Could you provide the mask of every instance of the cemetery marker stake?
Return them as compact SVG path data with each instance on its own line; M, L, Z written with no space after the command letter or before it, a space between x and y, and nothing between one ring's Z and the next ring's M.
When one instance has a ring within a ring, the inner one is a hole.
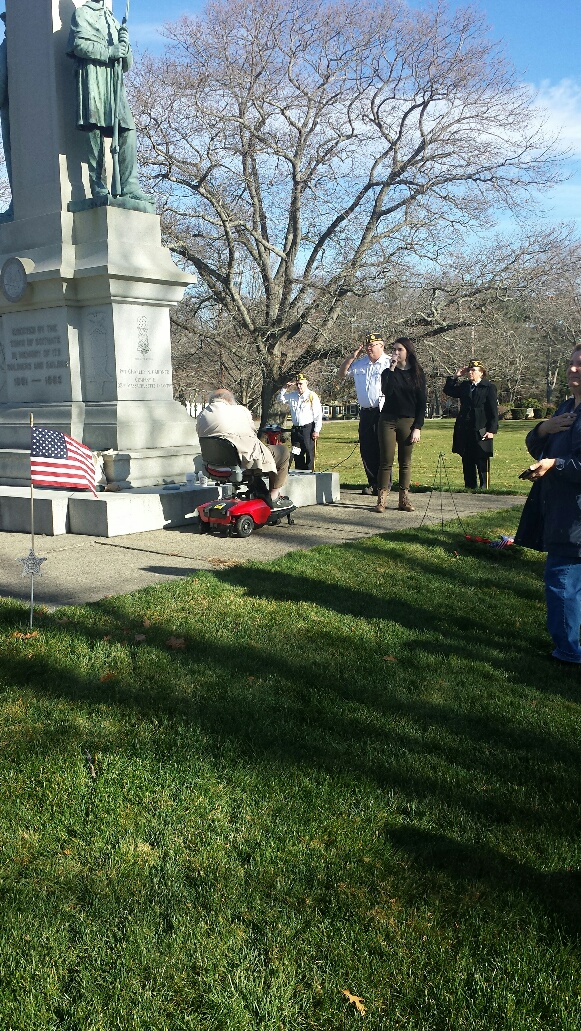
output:
M34 575L42 575L41 568L41 564L46 561L46 558L36 556L34 550L35 539L34 526L34 489L31 474L31 490L30 507L31 529L31 549L27 557L17 559L22 564L22 576L30 575L31 579L30 614L29 625L32 630L33 624L34 600ZM33 420L33 413L30 413L30 417L31 437L32 437Z

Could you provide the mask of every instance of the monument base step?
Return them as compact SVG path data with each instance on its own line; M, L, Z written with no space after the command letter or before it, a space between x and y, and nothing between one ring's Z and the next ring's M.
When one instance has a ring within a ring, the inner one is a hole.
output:
M40 535L55 536L70 532L68 504L71 494L65 491L34 490L34 513L35 533ZM0 486L0 532L31 533L31 497L30 484L28 487L8 486Z
M188 483L162 486L147 486L116 492L100 492L95 499L90 492L71 492L34 489L34 517L36 534L51 536L68 533L99 537L112 537L158 529L197 525L197 506L226 494L229 489L213 484L204 487ZM297 508L339 501L339 478L337 473L312 473L291 472L284 490ZM30 486L0 486L0 531L31 533Z
M287 483L283 488L283 492L288 496L297 507L304 507L319 504L329 504L340 500L340 487L339 474L330 472L318 472L296 471L289 472Z
M123 490L148 486L162 486L166 483L183 482L186 478L186 474L194 472L196 464L201 467L198 447L194 445L184 445L179 447L170 447L132 451L117 451L102 452L107 483L117 483ZM0 485L26 487L30 485L30 451L21 449L0 449Z

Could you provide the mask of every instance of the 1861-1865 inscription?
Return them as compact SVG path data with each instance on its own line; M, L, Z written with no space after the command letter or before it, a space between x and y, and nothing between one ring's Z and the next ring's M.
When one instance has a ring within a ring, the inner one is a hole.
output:
M67 350L64 346L58 323L38 323L22 325L11 325L5 339L7 392L12 401L25 401L40 398L47 401L60 401L70 397L70 374Z

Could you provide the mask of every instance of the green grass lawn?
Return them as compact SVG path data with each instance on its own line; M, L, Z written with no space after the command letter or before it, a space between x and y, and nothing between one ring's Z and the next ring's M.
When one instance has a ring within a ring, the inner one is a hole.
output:
M80 608L41 613L31 637L24 605L0 602L1 881L0 1024L2 1031L294 1031L576 1031L581 1027L579 932L581 904L579 671L551 664L540 581L543 560L535 554L495 550L466 541L452 528L402 532L287 556L271 564L242 565ZM515 528L513 512L473 519L468 530L494 538ZM363 999L362 1015L344 993Z
M427 420L422 431L420 444L415 447L412 470L412 485L431 487L434 483L440 452L444 455L445 468L450 484L454 490L464 490L461 458L451 452L454 420L450 419ZM535 424L529 421L521 422L502 421L494 443L494 456L491 460L491 491L527 494L531 483L518 480L518 474L532 461L524 445L526 435ZM358 447L358 421L330 421L324 423L318 443L317 468L321 470L335 468L340 475L341 483L347 486L362 486L366 483ZM397 467L393 472L397 478ZM443 473L444 486L447 481Z

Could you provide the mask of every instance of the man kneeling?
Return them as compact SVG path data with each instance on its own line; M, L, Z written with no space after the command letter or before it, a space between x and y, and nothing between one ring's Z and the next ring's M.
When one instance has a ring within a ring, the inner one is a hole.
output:
M285 444L266 445L258 438L250 410L236 402L234 395L229 390L221 388L211 392L207 405L198 416L196 424L199 438L223 437L229 440L237 449L244 468L265 474L268 478L272 508L285 508L289 505L288 499L280 497L280 491L287 478L290 453Z

